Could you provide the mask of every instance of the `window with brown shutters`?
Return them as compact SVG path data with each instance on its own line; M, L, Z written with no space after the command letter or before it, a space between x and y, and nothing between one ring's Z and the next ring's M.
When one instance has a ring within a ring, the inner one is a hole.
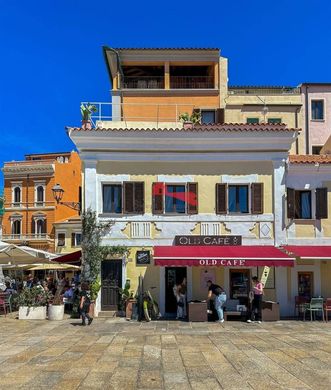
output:
M216 111L216 123L221 124L223 124L225 120L225 110L222 108L218 108Z
M164 208L164 187L165 187L163 182L157 182L152 184L152 210L153 214L163 214Z
M76 242L75 237L75 233L72 233L71 236L71 247L75 247L76 245L75 246Z
M290 219L294 219L295 217L295 190L291 188L287 188L287 218Z
M327 188L317 188L316 191L316 219L327 219L328 217L328 192Z
M123 183L124 207L124 213L131 214L129 213L134 213L134 182L125 182Z
M263 214L263 205L264 207L263 199L264 193L263 188L263 183L252 183L251 186L251 213L254 214Z
M227 184L219 183L217 183L216 186L216 214L226 214L227 212Z
M144 214L144 182L124 182L123 185L124 207L124 213L129 214Z
M186 195L187 203L187 213L190 214L197 214L198 212L198 183L188 183L187 186L187 197Z

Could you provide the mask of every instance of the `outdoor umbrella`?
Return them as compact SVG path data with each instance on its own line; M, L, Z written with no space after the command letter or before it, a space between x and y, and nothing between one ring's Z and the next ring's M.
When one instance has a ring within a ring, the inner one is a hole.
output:
M64 270L62 271L69 270L78 270L81 268L78 266L71 265L67 264L63 264L54 263L50 264L36 264L32 266L27 267L26 270L32 271L43 270L60 270L58 271Z

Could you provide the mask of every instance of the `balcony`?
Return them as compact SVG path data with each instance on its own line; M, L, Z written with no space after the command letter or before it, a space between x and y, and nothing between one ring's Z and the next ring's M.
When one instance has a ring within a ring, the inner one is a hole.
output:
M268 95L300 95L301 93L300 87L290 87L286 86L278 87L263 87L237 86L239 87L233 86L229 86L228 90L228 94L231 95L255 95L253 96L259 95L257 96L263 95L261 96Z
M170 76L170 89L213 89L214 87L214 78L209 76Z
M46 241L51 240L51 238L49 234L45 233L37 233L33 234L3 234L1 238L5 241L12 241L16 242L21 241L32 241L30 240L39 241Z
M122 88L125 89L164 89L165 85L163 76L125 76L123 80L123 83Z

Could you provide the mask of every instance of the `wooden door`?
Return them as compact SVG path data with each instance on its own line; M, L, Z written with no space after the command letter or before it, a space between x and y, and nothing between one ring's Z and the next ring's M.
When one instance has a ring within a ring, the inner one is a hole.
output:
M122 260L106 260L102 262L101 269L101 310L106 311L114 310L118 310L118 306L120 301L120 295L119 291L122 286Z

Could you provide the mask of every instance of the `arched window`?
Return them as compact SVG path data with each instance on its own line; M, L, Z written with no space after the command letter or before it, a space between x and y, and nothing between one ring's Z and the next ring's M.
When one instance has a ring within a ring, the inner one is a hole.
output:
M12 223L12 234L15 235L20 235L21 233L21 221L19 220L14 220Z
M36 190L36 197L37 203L43 203L44 201L44 187L42 186L38 186Z
M15 187L14 190L14 202L15 204L19 204L21 201L21 188L19 187Z
M35 233L38 235L45 234L46 232L46 221L42 219L37 219L35 223Z

